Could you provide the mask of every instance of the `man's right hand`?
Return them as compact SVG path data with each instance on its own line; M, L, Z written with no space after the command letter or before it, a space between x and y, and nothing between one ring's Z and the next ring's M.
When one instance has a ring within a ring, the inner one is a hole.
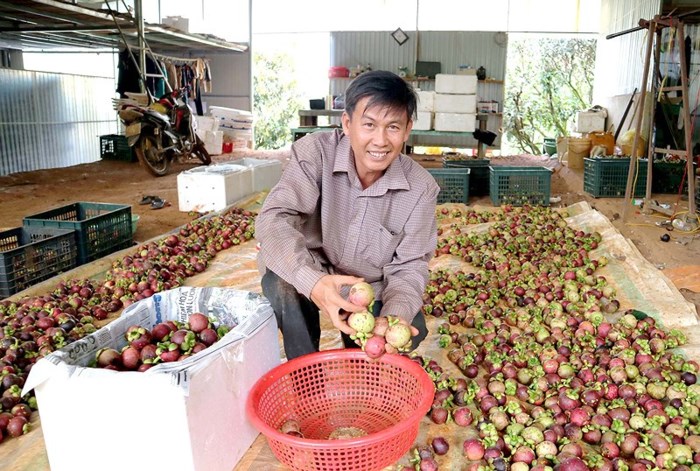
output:
M348 335L352 335L354 331L341 316L340 311L343 310L351 313L364 310L363 307L353 304L343 298L340 294L340 289L345 285L352 285L363 281L365 279L351 276L337 275L325 275L315 284L311 292L311 299L319 309L323 315L327 316L335 327Z

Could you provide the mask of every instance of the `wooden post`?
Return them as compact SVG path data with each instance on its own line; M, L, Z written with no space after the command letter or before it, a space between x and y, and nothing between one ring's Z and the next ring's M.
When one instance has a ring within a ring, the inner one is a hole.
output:
M623 222L626 221L633 194L632 186L634 182L634 177L636 169L636 155L639 144L639 140L641 132L644 112L644 108L647 91L649 71L651 59L651 54L654 43L655 31L656 33L658 15L648 23L648 32L647 45L644 64L640 98L638 108L637 120L635 129L635 133L630 160L622 217Z
M690 98L688 95L688 72L686 64L684 23L680 20L677 27L678 39L678 46L680 50L680 58L681 82L683 89L683 111L682 109L684 123L686 156L688 187L688 216L695 217L696 208L695 201L695 176L693 163L694 157L692 146L690 111Z

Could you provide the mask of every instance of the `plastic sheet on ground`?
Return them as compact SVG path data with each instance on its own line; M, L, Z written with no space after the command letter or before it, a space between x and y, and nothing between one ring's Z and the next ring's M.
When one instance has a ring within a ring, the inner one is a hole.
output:
M584 202L567 207L569 215L567 220L572 227L586 231L598 231L603 237L603 241L598 249L592 253L594 257L607 256L611 263L600 271L617 290L622 309L635 308L655 317L666 328L682 328L690 340L683 352L690 358L700 359L700 325L694 305L686 301L668 277L645 259L631 242L620 234L607 218ZM222 252L211 262L207 271L187 280L188 286L218 286L260 292L260 274L257 267L255 241L250 241ZM427 444L434 436L444 436L451 444L448 454L440 461L454 463L454 469L459 469L463 460L461 447L466 431L451 425L436 426L427 417L422 420L416 445ZM286 469L273 455L263 436L260 434L236 467L236 471L265 469L270 470L282 470ZM444 320L431 317L426 320L430 333L415 352L434 359L451 375L460 376L459 370L446 357L447 350L439 349L437 329ZM342 346L339 335L326 319L322 319L321 349L325 350ZM453 270L474 270L471 266L452 256L439 256L430 262L431 269L442 268ZM89 264L75 276L89 276L95 273L104 273L111 264L103 262L100 266ZM445 234L449 233L451 224L458 223L459 219L445 217L440 219L439 223ZM35 287L34 294L43 294L55 285L55 280L51 280ZM465 231L485 231L489 224L467 225ZM444 207L466 209L465 205L451 204ZM491 207L478 207L470 209L485 210L496 210ZM409 457L407 453L400 462L407 465ZM251 199L251 203L259 206L260 200ZM692 270L686 275L697 276ZM31 433L27 438L37 436ZM397 469L393 466L386 471Z

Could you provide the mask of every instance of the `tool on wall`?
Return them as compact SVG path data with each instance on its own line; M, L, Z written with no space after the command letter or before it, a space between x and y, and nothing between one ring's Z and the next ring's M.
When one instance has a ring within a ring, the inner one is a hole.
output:
M635 135L630 160L623 210L623 222L626 218L630 207L635 180L638 154L637 150L640 146L644 109L649 73L653 66L653 78L651 82L651 96L656 99L657 91L664 95L670 92L681 93L681 99L685 149L668 149L655 147L655 140L653 135L655 106L651 106L647 118L649 123L648 158L645 203L645 207L653 206L651 198L652 174L654 155L658 153L672 154L686 157L688 186L688 212L682 216L683 227L690 231L697 229L698 225L694 196L695 188L692 143L692 129L690 117L690 100L688 90L688 65L686 54L684 24L680 18L693 12L674 17L657 15L651 20L639 20L640 29L646 28L648 32L640 98L638 105L639 111L636 116ZM681 84L674 86L666 86L661 76L659 67L662 44L662 33L665 28L670 28L670 38L679 45L679 60ZM654 63L650 56L654 53Z

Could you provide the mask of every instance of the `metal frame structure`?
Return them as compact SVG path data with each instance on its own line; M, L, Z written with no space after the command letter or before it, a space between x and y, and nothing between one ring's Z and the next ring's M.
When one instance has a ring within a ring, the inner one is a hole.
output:
M130 47L138 49L140 45L138 29L129 13L116 13L114 18L102 4L98 3L92 8L61 0L0 0L0 48L28 50L71 49L82 50L119 48L123 41L118 28L123 30L124 36ZM165 54L190 49L199 51L244 52L250 47L246 44L229 42L211 35L187 33L162 25L143 23L143 36L154 51ZM141 16L138 10L134 15Z

